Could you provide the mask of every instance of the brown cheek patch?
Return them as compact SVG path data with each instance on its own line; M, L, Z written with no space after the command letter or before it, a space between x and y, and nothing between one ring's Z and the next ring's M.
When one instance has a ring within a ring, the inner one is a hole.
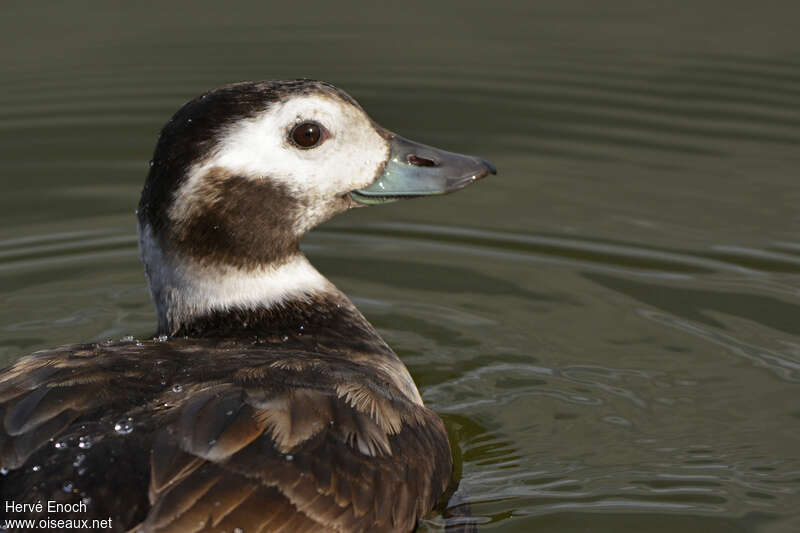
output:
M283 185L267 179L257 180L234 175L221 168L212 168L203 179L202 184L193 190L183 203L176 204L184 206L180 212L173 210L170 215L174 225L169 237L172 246L182 257L190 257L202 264L226 265L242 268L254 268L260 265L277 262L298 250L299 236L295 226L299 215L306 209Z

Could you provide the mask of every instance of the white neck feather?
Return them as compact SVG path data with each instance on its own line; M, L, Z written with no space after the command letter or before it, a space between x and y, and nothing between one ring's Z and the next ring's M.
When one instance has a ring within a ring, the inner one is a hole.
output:
M159 331L171 333L194 318L228 310L261 307L269 308L287 301L310 300L314 295L326 292L338 292L334 285L315 269L301 252L276 265L268 265L251 270L244 270L229 266L207 266L165 255L153 235L148 225L140 229L140 248L158 317Z

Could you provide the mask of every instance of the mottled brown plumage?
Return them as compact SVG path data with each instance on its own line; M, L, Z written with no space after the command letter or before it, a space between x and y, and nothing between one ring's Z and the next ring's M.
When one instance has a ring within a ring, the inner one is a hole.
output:
M328 333L323 325L308 337L315 349L309 349L301 335L282 341L273 339L286 333L279 328L266 340L254 336L97 344L65 347L24 357L0 377L1 414L0 459L9 472L2 480L2 499L74 502L90 497L89 513L75 518L113 518L119 532L138 524L143 531L263 531L411 531L420 517L430 511L445 489L450 475L450 451L442 422L431 411L411 400L394 384L398 377L364 361L348 347L336 350L338 334ZM372 355L390 362L392 354L377 337L361 339L378 350ZM351 309L330 318L332 324L353 317ZM129 434L115 430L127 422L133 427ZM360 324L366 334L372 329L364 322Z

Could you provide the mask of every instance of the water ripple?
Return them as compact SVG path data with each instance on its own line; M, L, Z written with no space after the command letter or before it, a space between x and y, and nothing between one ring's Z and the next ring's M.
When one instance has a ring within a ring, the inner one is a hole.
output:
M375 235L385 239L413 239L417 241L453 244L466 244L474 252L494 250L526 255L530 258L547 257L575 261L585 265L612 266L629 271L691 275L709 274L717 272L750 275L778 272L800 273L800 261L795 257L789 255L730 246L717 246L708 251L695 251L648 247L637 244L556 236L487 231L469 228L402 223L376 223L368 227L351 228L340 226L333 229L321 228L316 234L350 235L355 237Z

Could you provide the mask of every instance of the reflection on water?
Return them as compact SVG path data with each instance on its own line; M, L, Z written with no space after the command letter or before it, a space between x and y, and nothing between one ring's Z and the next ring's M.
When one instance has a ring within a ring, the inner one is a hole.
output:
M617 2L497 6L474 2L432 4L421 14L365 5L351 13L334 6L251 6L214 15L200 3L190 9L153 12L143 4L73 13L68 6L48 7L46 26L37 6L20 6L0 24L18 46L2 49L0 195L0 360L7 362L27 352L57 344L152 333L154 320L137 255L133 212L159 128L181 103L211 87L235 80L307 76L329 80L353 94L378 122L413 139L487 157L501 173L457 195L358 210L325 225L303 243L313 262L350 295L407 363L428 405L441 414L450 433L461 479L448 511L424 521L423 532L467 521L491 531L800 531L800 324L800 183L800 73L794 4L768 11L744 2L686 8Z

